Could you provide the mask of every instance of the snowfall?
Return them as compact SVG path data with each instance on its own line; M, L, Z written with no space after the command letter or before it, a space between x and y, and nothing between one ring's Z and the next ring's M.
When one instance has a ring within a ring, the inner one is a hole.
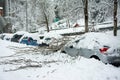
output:
M77 56L79 57L72 57L59 51L55 52L50 51L46 51L44 48L34 47L12 42L1 40L0 41L0 80L120 80L120 67L116 67L112 65L108 64L105 64L100 61L93 59L87 59L83 57ZM111 31L110 31L105 34L107 34L113 36L113 32ZM120 39L120 31L118 31L118 35L117 38ZM103 36L102 36L103 38L105 37ZM112 42L111 44L113 44Z

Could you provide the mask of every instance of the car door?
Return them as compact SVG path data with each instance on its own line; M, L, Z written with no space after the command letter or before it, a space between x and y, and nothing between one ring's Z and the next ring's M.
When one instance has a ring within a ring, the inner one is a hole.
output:
M78 56L79 52L78 53L78 49L75 48L74 45L71 44L70 46L66 47L65 52L66 50L67 54L69 54L71 56Z
M91 49L85 48L80 48L79 51L79 55L80 55L87 58L91 57L95 52Z
M74 45L76 46L75 50L76 49L75 51L76 51L76 56L77 55L81 56L86 57L88 58L90 55L94 53L93 50L86 48L85 45L86 42L84 40L87 38L85 36L81 37L78 39L74 41ZM74 53L75 53L75 52L74 52Z

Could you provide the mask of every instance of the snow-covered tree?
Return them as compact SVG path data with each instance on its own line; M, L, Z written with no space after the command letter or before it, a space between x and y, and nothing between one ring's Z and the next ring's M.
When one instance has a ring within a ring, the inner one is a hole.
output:
M57 6L58 6L58 10L59 14L58 12L60 18L62 18L60 19L66 18L74 22L75 21L81 17L82 17L84 12L83 11L82 1L80 0L54 0Z
M55 16L54 13L55 15L54 10L54 5L53 5L51 0L38 0L38 2L39 6L38 4L40 12L39 15L41 16L39 17L41 25L42 24L46 24L46 27L48 33L49 31L49 27L51 23L52 23Z
M8 4L10 1L11 5L10 7L11 8L7 8L9 13L11 13L9 16L8 14L6 18L11 17L10 22L14 25L14 29L19 30L26 30L30 32L35 31L33 30L37 30L35 29L40 27L37 26L42 26L42 24L47 24L47 27L49 27L49 26L53 20L54 16L54 8L51 0L8 0ZM9 10L10 9L10 12Z
M113 13L113 0L89 0L89 16L90 20L89 18L90 21L94 20L95 22L100 23L106 20L111 17L112 17Z
M47 26L47 30L49 31L49 27L51 23L52 23L55 18L64 19L65 17L68 21L75 22L79 19L84 18L84 3L83 5L84 0L6 0L7 4L6 9L6 17L10 23L11 23L15 26L13 28L17 30L26 30L26 24L28 24L28 28L29 32L35 31L38 28L42 26ZM88 0L88 7L89 21L95 21L97 23L103 22L111 18L112 20L113 18L113 12L114 8L113 6L114 4L113 0ZM120 1L118 0L118 16L116 17L120 17ZM118 19L119 21L119 18Z

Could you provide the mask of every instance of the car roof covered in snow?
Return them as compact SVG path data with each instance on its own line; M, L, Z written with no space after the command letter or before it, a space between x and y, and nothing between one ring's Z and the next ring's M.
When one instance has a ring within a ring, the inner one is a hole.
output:
M25 33L20 40L20 41L25 37L29 37L33 38L33 39L38 41L38 43L42 43L40 41L39 34L37 33Z
M15 33L14 34L22 35L27 33L29 32L23 31L18 31Z
M75 46L78 47L82 47L91 49L94 48L95 45L99 45L103 47L103 46L107 45L105 46L116 47L120 47L120 45L117 44L120 44L120 42L115 36L111 35L109 35L106 33L92 32L91 33L87 33L82 35L82 36L77 37L76 39L72 40L72 42L74 42L78 40L81 40L77 43L79 44Z

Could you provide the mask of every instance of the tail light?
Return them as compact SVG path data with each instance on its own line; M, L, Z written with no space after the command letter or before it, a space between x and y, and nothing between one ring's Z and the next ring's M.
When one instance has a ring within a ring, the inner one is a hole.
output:
M109 48L108 47L104 47L104 48L99 49L101 53L105 53Z

